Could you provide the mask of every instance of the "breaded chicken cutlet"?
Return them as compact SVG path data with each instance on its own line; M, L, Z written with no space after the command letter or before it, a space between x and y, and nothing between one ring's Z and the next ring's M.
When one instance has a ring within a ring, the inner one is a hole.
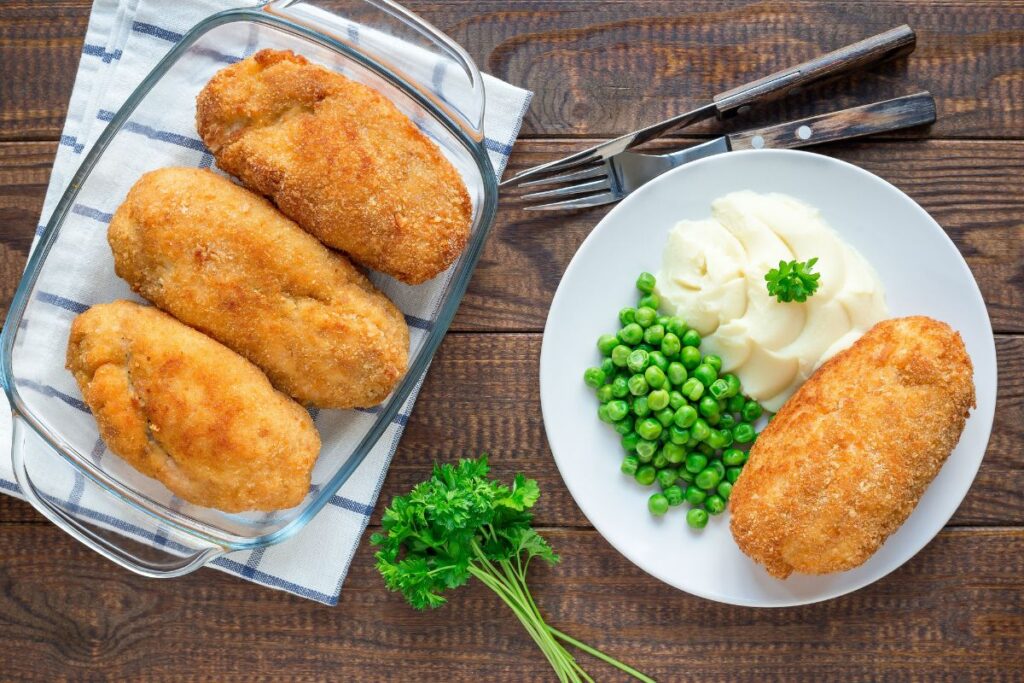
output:
M215 156L219 167L237 177L250 189L269 196L284 213L329 246L346 251L355 261L411 284L424 283L449 267L465 247L469 234L472 206L462 177L440 151L390 100L371 88L306 60L290 51L263 50L218 72L198 95L196 123L199 135Z
M292 507L302 502L309 489L311 472L320 449L320 438L307 411L273 387L258 368L222 345L154 308L124 301L93 306L73 320L67 352L67 368L73 373L108 448L146 476L155 477L181 498L195 504L231 512L254 510L267 511Z
M956 445L975 400L972 364L960 335L944 323L925 317L909 317L878 322L857 342L822 365L785 405L759 436L730 497L732 533L740 549L778 578L786 578L791 572L822 574L852 569L864 563L907 518Z
M410 332L400 311L342 255L331 251L283 215L265 199L209 171L186 168L165 168L145 174L133 187L109 224L108 239L114 255L116 273L127 281L136 292L181 320L233 349L264 370L277 388L307 405L329 408L371 407L386 398L406 371Z

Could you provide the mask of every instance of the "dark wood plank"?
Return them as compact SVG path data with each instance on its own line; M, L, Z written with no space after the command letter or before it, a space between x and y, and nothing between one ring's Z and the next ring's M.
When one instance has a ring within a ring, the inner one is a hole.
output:
M557 473L544 432L539 400L537 367L540 345L540 334L452 334L447 337L434 361L385 482L381 500L385 503L427 476L432 463L490 452L496 473L505 478L519 470L539 480L543 494L537 509L537 522L546 526L588 526ZM1020 444L1024 441L1024 337L1000 337L996 345L1001 367L997 414L989 449L970 492L951 522L955 525L1024 525L1024 470L1021 466ZM0 495L0 521L43 521L27 505ZM619 453L594 453L595 467L604 468L610 478L618 476Z
M183 679L250 682L285 676L289 680L549 680L550 673L532 642L495 596L476 583L461 589L443 609L418 613L384 590L365 542L356 555L338 607L330 608L247 583L210 569L173 581L146 580L115 567L52 528L0 525L0 630L4 635L4 678L21 681ZM626 661L659 680L765 681L770 680L1019 680L1024 674L1019 638L1024 626L1024 529L962 529L943 532L907 565L872 586L823 604L778 610L739 608L710 602L670 589L631 565L592 531L544 530L564 560L558 567L531 569L531 586L541 609L553 625ZM597 680L621 680L609 667L579 655Z
M0 140L57 138L62 128L84 40L91 1L49 0L45 2L18 0L0 3L0 88Z
M859 165L882 176L907 192L942 224L964 254L983 292L995 330L1002 332L1024 332L1024 172L1024 142L1004 143L969 141L873 142L824 145L820 150ZM574 213L547 215L520 210L511 193L504 196L496 224L452 329L470 331L542 331L548 307L562 273L584 237L608 210L603 208ZM38 219L55 148L52 143L0 143L0 283L0 310L5 311L21 273ZM515 150L511 172L557 157L579 147L580 141L523 141Z
M724 0L607 2L567 0L532 0L512 4L499 0L467 3L432 0L412 0L406 4L462 43L483 69L537 93L524 127L525 135L604 136L619 134L687 110L730 88L905 22L918 33L918 49L910 59L879 68L868 74L831 84L765 108L745 120L754 123L793 118L929 88L938 98L939 120L931 135L945 137L1024 137L1024 101L1018 96L1024 76L1024 7L1011 0L980 0L970 3L885 0L881 1L789 2L782 0ZM58 137L80 52L90 1L7 2L0 18L0 73L6 74L0 90L0 139Z

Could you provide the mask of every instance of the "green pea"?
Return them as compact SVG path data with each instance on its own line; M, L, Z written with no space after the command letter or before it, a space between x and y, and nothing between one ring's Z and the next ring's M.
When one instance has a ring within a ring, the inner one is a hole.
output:
M722 364L722 360L720 356L713 354L709 354L704 357L703 362L708 365L712 367L716 372L716 373L721 371Z
M725 500L718 494L712 494L704 501L704 506L708 513L712 515L716 515L720 514L725 510L726 504Z
M746 460L747 456L743 451L733 448L728 448L722 454L722 461L724 465L728 467L741 466Z
M703 442L710 436L711 430L706 421L699 418L694 422L690 428L691 437L695 439L699 442Z
M630 453L634 452L640 440L640 436L634 432L636 431L632 431L622 436L620 443L624 450Z
M650 365L657 367L663 372L666 372L669 365L669 361L661 351L654 350L649 352L650 361Z
M649 486L654 482L656 477L656 469L651 465L643 465L636 470L635 479L640 485Z
M621 376L617 376L608 387L610 387L611 394L616 398L625 398L629 393L628 382L626 378Z
M649 366L649 353L643 350L638 349L631 352L628 357L626 367L633 373L641 373Z
M659 440L663 445L669 442L669 434L668 430L663 428L663 430L659 437ZM657 418L657 414L655 414L656 420Z
M685 397L677 390L673 390L669 391L669 405L673 410L677 410L688 403Z
M598 411L598 417L602 422L611 423L612 421L609 415L608 410L608 404L604 403L599 406Z
M698 474L706 468L708 459L705 455L697 452L692 452L687 455L685 459L685 469L694 474Z
M680 505L684 499L683 489L678 485L672 485L663 490L663 493L668 501L669 505L673 507Z
M671 317L663 315L659 315L657 319L656 323L663 326L666 327Z
M640 343L643 337L643 328L635 322L626 325L617 333L618 339L624 344L634 346Z
M732 414L725 412L727 413L722 413L718 427L721 429L730 429L735 426L737 422L735 418Z
M598 339L597 346L602 355L606 356L610 355L612 351L619 343L618 339L615 335L607 334L602 334Z
M743 407L741 413L743 420L752 423L759 419L763 413L763 409L761 405L755 401L747 401Z
M683 467L678 469L678 473L680 480L685 482L689 484L693 483L695 475L687 470Z
M723 398L728 390L728 383L723 379L719 378L712 382L708 389L709 392L714 399L718 400Z
M636 283L637 289L646 294L648 294L654 290L656 283L655 276L648 272L642 272L638 277Z
M678 478L677 469L670 467L666 467L659 470L656 478L658 483L661 487L663 489L667 488L675 483Z
M689 432L687 429L681 428L674 424L669 427L669 434L671 443L675 445L685 446L689 440Z
M679 386L685 382L687 378L687 372L684 366L679 362L671 362L668 366L666 373L668 380L672 385Z
M607 384L603 385L597 389L596 393L598 400L602 403L606 403L611 400L614 396L612 389L612 385Z
M730 497L732 490L733 486L730 482L726 481L721 481L718 485L716 489L719 496L723 497L723 500L728 501Z
M668 462L673 465L677 465L683 463L685 459L685 449L681 446L670 441L670 442L664 444L662 450L665 455Z
M742 471L742 467L728 467L726 470L726 480L733 484L735 484L739 477Z
M687 514L687 525L694 529L701 529L706 527L709 518L707 513L704 509L698 508L691 508Z
M614 376L617 369L610 357L603 358L599 367L606 377L606 381L610 381Z
M699 416L697 411L692 405L687 404L679 407L674 414L674 424L683 429L688 429L695 423Z
M642 459L646 459L646 461L650 461L653 457L657 450L658 444L654 441L641 438L638 442L636 448L637 453Z
M620 435L624 435L633 431L634 427L634 421L630 416L613 422L613 429Z
M720 419L720 415L712 415L704 417L708 424L713 427L718 425Z
M669 502L665 495L661 493L656 493L649 498L648 503L648 508L651 514L655 516L663 516L667 511L669 507Z
M736 395L728 398L727 402L727 406L730 413L740 413L744 407L746 402L745 398L741 395Z
M713 397L706 395L699 400L698 409L700 414L706 418L712 417L716 417L720 415L718 403Z
M624 458L620 466L620 471L624 474L631 476L635 475L640 465L639 460L636 456L631 455Z
M657 412L667 407L669 402L669 397L668 392L663 389L658 389L650 392L647 397L649 406L651 410ZM658 370L655 368L649 368L648 373L652 370ZM648 381L651 383L649 378Z
M728 448L734 444L734 435L732 429L728 428L719 427L718 431L722 439L722 444L717 448Z
M707 497L707 493L698 487L691 484L687 486L684 492L684 499L693 506L701 505Z
M696 485L702 489L707 490L713 490L721 480L721 476L715 468L707 467L698 473L695 479Z
M599 368L595 367L591 367L586 369L583 376L585 384L595 389L601 387L605 381L605 373Z
M625 307L619 311L618 317L622 327L635 322L636 309L632 307Z
M661 389L665 384L667 380L665 373L661 369L656 366L650 366L644 371L644 376L649 386L653 389ZM667 391L662 391L665 395L665 402L663 406L668 404L668 395Z
M634 399L632 407L633 413L638 417L646 417L650 412L647 396L639 396Z
M715 455L715 449L713 448L705 442L697 443L696 450L706 456L710 459Z
M663 429L661 423L657 420L649 417L641 420L637 423L636 428L637 433L643 438L652 441L657 439L660 435Z
M638 308L648 308L652 309L656 312L660 305L660 299L657 294L649 293L641 297L638 303Z
M735 374L729 373L723 376L729 386L726 396L727 398L739 395L741 389L741 385L738 377Z
M707 440L707 444L711 447L716 449L723 448L726 440L721 431L717 430L712 430Z
M692 377L700 381L704 387L710 386L717 378L717 373L711 366L704 363L702 363L696 367L692 373Z
M666 468L669 464L665 455L660 449L654 456L651 463L656 469L660 470Z
M718 474L720 479L725 476L725 466L722 464L721 460L716 458L709 461L707 468L715 470Z
M626 345L620 344L611 351L611 359L614 365L621 368L627 365L629 355L632 353L632 349Z
M627 414L629 410L628 404L623 400L613 400L607 404L609 418L613 421L617 421L623 419Z
M756 434L753 426L746 422L740 422L733 430L734 438L736 442L741 444L748 443L754 440Z
M665 330L663 326L658 323L647 328L644 333L644 341L652 345L656 346L660 345L664 338L665 334Z
M654 415L663 428L667 428L674 422L674 411L667 407L657 411L656 411Z
M639 374L635 374L628 379L627 382L630 393L635 396L646 395L649 391L649 387L643 375Z
M676 358L680 354L682 346L679 337L675 334L666 332L661 342L661 350L667 358Z
M635 322L643 328L646 328L656 323L657 315L655 310L648 308L638 308L634 314Z
M680 361L687 370L691 371L699 365L701 360L701 356L699 351L696 347L684 345L680 352Z
M680 390L684 396L694 402L699 401L700 397L703 395L705 387L701 381L695 377L690 377L682 386Z
M700 346L702 340L700 335L695 329L688 329L681 338L684 347L693 347L695 348Z
M681 340L687 329L685 321L680 316L671 316L666 324L664 325L667 331L677 336Z

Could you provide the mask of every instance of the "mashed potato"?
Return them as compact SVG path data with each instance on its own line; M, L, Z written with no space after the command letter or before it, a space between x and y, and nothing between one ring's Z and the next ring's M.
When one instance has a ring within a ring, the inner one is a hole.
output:
M664 310L680 316L703 336L702 351L722 356L724 372L734 372L740 377L745 392L774 413L825 360L854 343L866 330L889 315L881 282L872 267L827 225L816 209L786 195L739 191L714 200L710 219L681 221L670 233L657 283ZM821 273L818 291L804 303L780 303L768 295L764 275L781 261L804 261L817 256L815 271Z

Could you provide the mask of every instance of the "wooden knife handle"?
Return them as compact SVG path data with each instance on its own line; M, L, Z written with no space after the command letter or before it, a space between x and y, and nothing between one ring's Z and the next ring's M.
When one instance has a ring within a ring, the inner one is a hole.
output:
M903 25L839 49L797 66L777 72L753 82L722 93L714 97L718 117L723 118L746 112L746 108L790 94L794 94L809 86L818 84L857 69L864 68L912 52L916 44L916 35L909 26Z
M790 122L727 135L731 150L769 148L795 148L900 129L934 122L936 115L934 99L928 91L860 106Z

